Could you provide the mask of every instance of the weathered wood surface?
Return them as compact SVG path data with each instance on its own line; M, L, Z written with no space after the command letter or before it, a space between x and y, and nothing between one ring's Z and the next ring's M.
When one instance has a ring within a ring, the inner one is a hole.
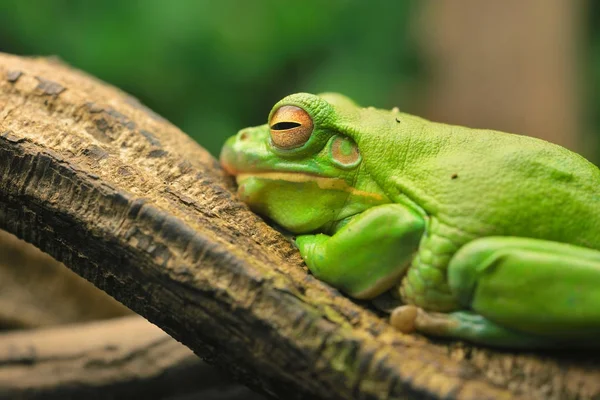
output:
M203 357L229 371L254 388L286 398L374 399L429 398L482 399L578 399L600 397L600 368L595 354L518 353L500 352L453 343L434 343L420 336L399 334L379 317L308 275L295 249L281 235L264 224L231 194L232 183L222 172L215 160L182 132L122 92L52 60L0 55L0 227L36 245L172 335Z

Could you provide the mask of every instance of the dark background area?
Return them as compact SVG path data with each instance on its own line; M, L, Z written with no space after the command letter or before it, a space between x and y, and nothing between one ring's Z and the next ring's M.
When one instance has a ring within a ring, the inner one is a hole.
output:
M581 0L484 1L462 0L453 2L413 1L305 0L300 2L160 0L130 1L6 0L0 1L0 51L24 55L56 55L68 63L113 84L130 93L175 124L216 155L225 138L245 126L263 124L272 105L283 96L298 91L316 92L337 91L348 95L363 105L400 108L435 120L533 135L564 145L596 161L600 75L600 34L594 23L600 16L600 4Z

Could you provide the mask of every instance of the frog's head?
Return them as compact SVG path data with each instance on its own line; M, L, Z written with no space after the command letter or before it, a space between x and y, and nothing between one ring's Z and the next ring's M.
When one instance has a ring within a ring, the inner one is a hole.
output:
M354 133L340 128L340 110L347 116L360 108L346 97L336 94L312 95L303 92L286 97L275 105L268 116L268 124L244 129L226 141L220 157L223 168L237 178L239 196L256 212L270 218L295 234L316 231L328 232L339 222L374 205L389 202L381 190L362 168L362 156Z

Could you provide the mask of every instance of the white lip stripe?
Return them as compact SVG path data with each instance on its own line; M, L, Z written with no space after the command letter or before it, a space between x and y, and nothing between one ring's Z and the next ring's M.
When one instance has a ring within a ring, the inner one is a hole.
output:
M381 200L382 196L378 194L359 190L348 185L343 179L322 177L302 173L284 172L256 172L254 173L241 173L236 176L237 183L239 184L249 178L256 178L270 180L279 180L298 183L307 182L315 182L319 188L327 190L336 190L345 191L357 196L366 197L371 197L377 200Z

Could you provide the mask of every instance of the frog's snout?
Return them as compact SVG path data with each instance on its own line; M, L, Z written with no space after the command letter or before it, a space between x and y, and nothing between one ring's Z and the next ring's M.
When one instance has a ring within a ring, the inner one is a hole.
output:
M219 159L222 166L226 172L232 175L236 175L242 171L252 168L257 161L268 155L263 153L265 148L264 144L267 138L268 132L268 128L262 127L247 128L240 130L237 134L230 137L224 145L221 151Z
M235 175L235 169L233 168L233 164L230 162L234 155L232 149L225 145L221 151L219 159L221 165L226 172L231 175Z
M239 162L238 157L239 151L236 151L238 141L241 137L244 131L242 131L237 134L229 138L226 142L221 151L219 158L221 165L228 174L233 175L237 175L237 170L235 167ZM245 138L241 140L247 140Z

